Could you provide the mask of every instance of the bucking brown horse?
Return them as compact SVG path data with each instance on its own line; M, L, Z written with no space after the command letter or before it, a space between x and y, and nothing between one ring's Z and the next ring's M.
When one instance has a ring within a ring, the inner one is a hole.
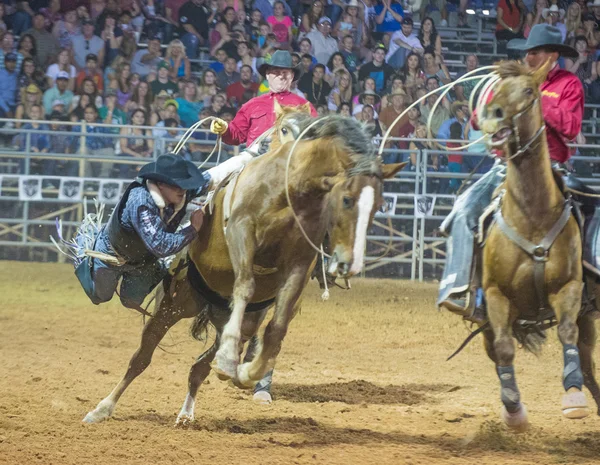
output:
M198 238L189 246L188 267L179 267L165 292L159 292L155 314L145 326L140 347L133 357L123 381L85 418L92 423L110 417L119 398L128 386L149 364L153 352L170 327L182 318L195 316L194 333L201 333L210 323L216 330L216 338L212 346L196 360L190 371L187 396L177 420L178 425L193 421L196 393L211 369L211 363L216 357L216 371L221 379L230 379L240 387L253 387L274 365L289 324L299 308L301 295L316 261L317 253L307 240L319 246L329 230L337 274L345 278L361 270L368 226L382 201L383 180L396 174L405 164L383 165L376 156L367 129L353 119L331 116L322 118L297 145L288 163L292 142L287 143L250 162L233 183L235 188L227 188L216 194L214 212L206 217ZM275 310L251 361L240 364L240 355L246 341L256 334L269 308L274 304ZM290 205L285 190L289 191Z
M501 150L507 162L506 180L501 187L500 202L483 251L483 286L488 308L490 328L484 332L486 352L496 365L501 387L501 396L504 407L502 417L508 426L522 430L527 424L527 413L516 384L514 367L515 343L513 337L513 326L521 320L541 321L555 316L558 323L558 335L563 347L564 360L563 385L566 392L562 401L563 415L568 418L583 418L590 413L582 388L585 383L598 403L600 392L595 379L592 353L596 337L593 318L580 314L582 295L582 243L579 227L571 212L571 202L562 192L552 170L545 133L539 86L543 83L549 70L549 63L533 73L517 62L501 62L497 72L501 78L490 101L479 117L480 125L485 133L492 135L492 145Z

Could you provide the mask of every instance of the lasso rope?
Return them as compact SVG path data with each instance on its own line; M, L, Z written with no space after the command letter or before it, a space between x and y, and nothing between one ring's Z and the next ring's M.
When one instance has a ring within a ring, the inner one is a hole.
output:
M324 252L322 248L317 247L309 237L301 223L299 218L295 212L293 206L289 192L289 170L292 157L297 145L312 127L321 123L320 119L317 119L307 126L294 142L288 154L285 173L285 190L286 198L294 219L295 219L296 223L305 239L316 252L322 255L322 260L324 257L331 258L331 256Z
M220 118L210 116L199 121L190 126L181 138L172 153L178 154L180 152L196 130L202 126L205 122L210 121L217 120ZM218 154L217 159L220 159L222 148L222 139L221 135L218 135L216 144L213 149L209 155L197 168L202 168L209 160L213 155L218 146Z
M409 110L416 106L429 97L445 89L454 87L457 84L471 80L481 79L485 79L490 76L490 74L484 75L472 76L473 74L481 72L482 70L497 69L496 65L491 65L476 69L467 73L456 81L444 85L426 94L422 97L418 99L406 108L392 123L387 130L381 142L378 154L381 156L392 130L397 123L407 114ZM430 131L428 128L428 134ZM480 143L480 140L476 141Z

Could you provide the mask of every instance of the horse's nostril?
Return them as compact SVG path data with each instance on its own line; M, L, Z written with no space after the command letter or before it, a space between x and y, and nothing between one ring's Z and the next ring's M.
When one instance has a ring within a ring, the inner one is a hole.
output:
M338 266L338 273L342 275L346 275L348 273L349 269L349 267L347 263L339 263Z
M494 113L496 118L500 118L499 119L503 118L503 112L501 108L497 108Z

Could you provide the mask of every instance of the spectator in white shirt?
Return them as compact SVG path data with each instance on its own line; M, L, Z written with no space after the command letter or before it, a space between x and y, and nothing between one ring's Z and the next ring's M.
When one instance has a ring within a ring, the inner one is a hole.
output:
M318 30L309 32L306 36L312 43L312 55L317 58L318 63L325 65L333 53L339 50L337 41L330 35L332 23L328 17L324 16L318 20Z
M403 67L407 55L412 52L422 55L424 50L417 36L413 30L413 20L409 16L403 19L401 30L394 32L391 37L389 45L389 50L386 56L386 60L388 64L397 69Z

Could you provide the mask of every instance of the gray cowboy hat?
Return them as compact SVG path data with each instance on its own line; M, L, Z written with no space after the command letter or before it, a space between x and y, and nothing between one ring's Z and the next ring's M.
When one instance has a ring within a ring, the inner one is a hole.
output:
M373 96L376 100L375 104L377 104L381 101L381 97L375 92L371 90L364 90L359 96L359 102L360 104L364 104L364 97L369 96Z
M300 69L293 67L291 54L287 51L283 50L278 50L273 53L270 62L265 62L258 67L258 71L261 75L266 77L266 74L269 68L289 69L293 71L294 75L293 80L296 81L300 74Z
M147 164L142 167L138 174L139 178L151 180L160 182L186 190L199 188L206 184L206 179L200 170L191 162L185 160L180 156L172 153L168 153L158 157L156 161Z
M553 26L546 24L538 24L533 26L527 39L513 39L508 44L508 48L523 51L528 51L537 48L544 47L558 52L562 56L572 58L577 58L580 54L572 47L562 43L562 35L559 29Z

